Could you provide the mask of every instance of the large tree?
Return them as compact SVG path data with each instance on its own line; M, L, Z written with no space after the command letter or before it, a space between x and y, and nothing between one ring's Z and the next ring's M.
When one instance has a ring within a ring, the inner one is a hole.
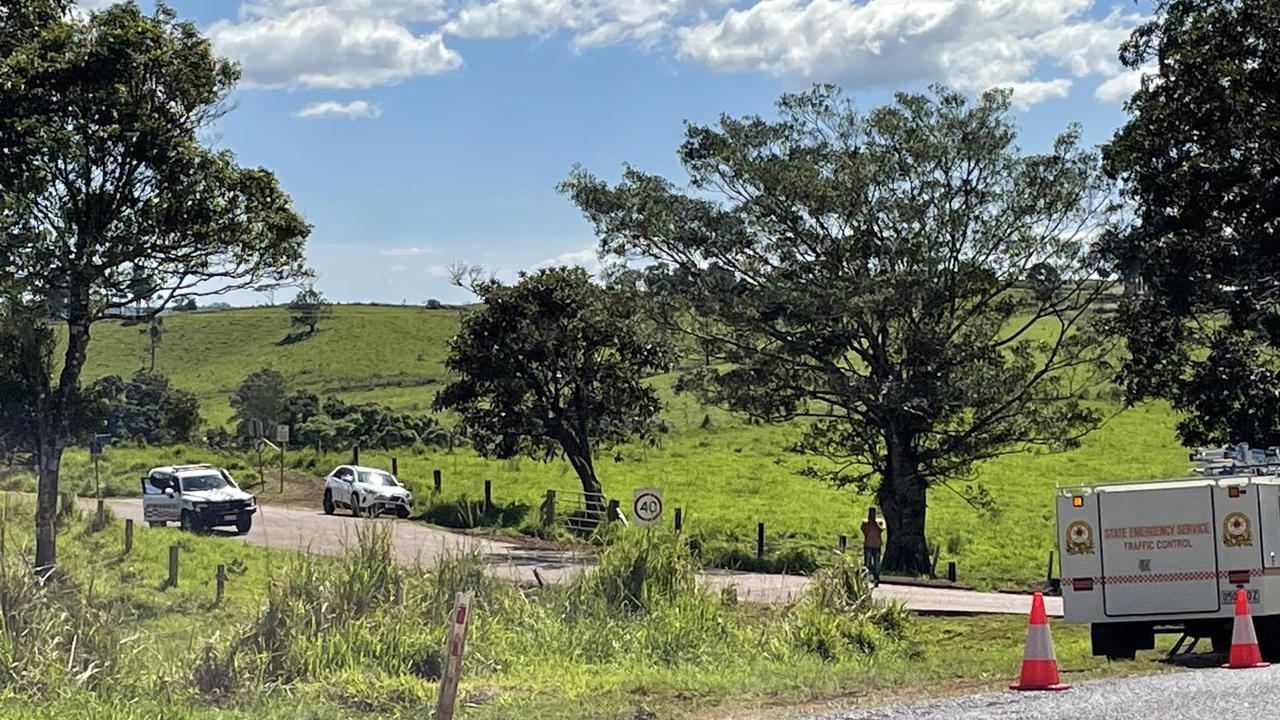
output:
M1131 117L1103 151L1108 170L1121 180L1138 219L1131 231L1115 237L1105 247L1117 269L1138 281L1141 292L1124 304L1117 326L1128 340L1130 353L1124 368L1130 400L1162 396L1185 414L1178 431L1187 444L1245 441L1263 445L1280 444L1280 157L1280 5L1273 0L1161 0L1152 20L1137 29L1121 50L1122 61L1134 71L1148 74L1127 105Z
M324 297L321 292L309 284L303 288L299 292L286 308L289 313L291 326L301 326L307 328L307 335L314 334L320 321L332 315L332 306Z
M978 462L1031 446L1072 447L1099 419L1081 400L1102 351L1090 327L1090 305L1102 288L1088 242L1102 227L1111 197L1095 156L1079 147L1077 130L1068 130L1043 154L1025 154L1016 145L1007 91L990 91L975 102L940 88L931 95L899 94L893 104L861 114L833 87L782 97L777 119L722 117L717 126L690 125L679 155L692 182L689 190L631 168L612 186L578 169L562 186L598 229L604 252L639 262L656 298L680 303L659 313L674 330L700 343L708 363L682 380L708 400L765 420L809 419L800 449L821 457L807 471L839 485L874 491L889 528L884 565L897 571L924 572L930 568L925 534L927 488L940 482L981 503L981 486L963 485Z
M525 275L513 286L492 279L470 285L483 304L465 316L445 365L456 377L436 396L435 409L459 412L459 430L483 456L505 458L526 455L538 460L566 459L577 474L590 507L602 508L604 493L593 462L594 450L648 434L661 405L646 377L670 370L670 353L639 312L634 297L622 289L608 289L596 284L581 268L552 268Z
M80 380L93 323L116 316L143 300L154 314L172 301L284 281L303 273L303 243L309 229L269 170L241 167L231 153L206 146L207 131L225 112L225 100L238 78L237 66L216 56L192 23L179 21L162 3L151 16L129 2L94 13L68 12L58 2L4 2L0 16L0 274L18 283L20 297L43 299L52 320L66 327L61 356L43 385L31 419L39 465L35 559L38 567L52 566L56 558L55 509L60 464L81 395Z

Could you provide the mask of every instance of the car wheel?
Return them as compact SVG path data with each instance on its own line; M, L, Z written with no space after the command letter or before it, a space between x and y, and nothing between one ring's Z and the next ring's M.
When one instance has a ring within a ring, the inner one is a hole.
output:
M410 515L410 509L406 506L398 506L396 512L396 516L401 519L407 519Z
M243 514L238 517L235 527L239 535L247 534L251 530L252 524L252 516L247 514Z
M326 515L330 515L334 514L335 508L332 496L331 491L325 490L322 503L323 510Z
M358 495L352 494L350 498L350 508L353 517L361 517L360 499Z
M186 510L182 510L180 517L180 526L182 530L189 532L199 532L201 528L192 511Z

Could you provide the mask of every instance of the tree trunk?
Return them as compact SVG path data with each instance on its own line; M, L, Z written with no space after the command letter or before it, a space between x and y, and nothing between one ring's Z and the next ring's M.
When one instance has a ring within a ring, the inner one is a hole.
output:
M877 499L885 519L887 535L882 562L883 570L910 575L923 575L929 572L929 556L925 533L926 509L926 483L919 473L919 462L911 448L911 441L903 439L893 439L888 442L888 456L887 471L877 493Z
M79 297L74 296L68 305L68 333L66 350L57 389L48 389L48 376L41 370L45 390L38 407L37 442L39 459L36 522L35 567L40 569L51 568L56 564L57 503L61 456L69 438L71 413L79 412L79 384L80 374L86 359L89 340L90 304L88 283L81 283L83 290Z
M35 525L36 544L34 565L37 570L44 570L54 567L56 560L57 513L59 472L62 452L62 442L56 438L57 432L46 419L40 431L41 436L38 451L38 486Z
M606 505L603 494L602 486L596 475L589 449L581 448L576 448L572 450L566 449L566 455L571 465L581 481L587 509L596 512L603 512Z

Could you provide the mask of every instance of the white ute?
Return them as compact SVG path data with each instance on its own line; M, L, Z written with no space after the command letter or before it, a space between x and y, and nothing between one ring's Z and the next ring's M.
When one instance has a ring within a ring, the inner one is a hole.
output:
M353 465L337 466L326 478L322 506L324 513L332 515L337 507L349 508L353 515L374 515L393 512L399 518L409 518L413 495L390 473L375 468Z
M144 519L153 527L163 526L170 522L179 522L183 530L198 531L220 526L233 526L239 534L249 533L257 506L254 496L240 489L227 471L208 464L168 466L153 468L142 480Z
M1093 653L1115 659L1133 657L1136 650L1153 649L1155 633L1180 632L1195 638L1209 638L1217 652L1229 648L1235 589L1244 588L1263 655L1276 660L1280 655L1280 479L1275 473L1216 476L1211 470L1206 477L1059 488L1056 501L1061 580L1065 618L1068 623L1090 623Z

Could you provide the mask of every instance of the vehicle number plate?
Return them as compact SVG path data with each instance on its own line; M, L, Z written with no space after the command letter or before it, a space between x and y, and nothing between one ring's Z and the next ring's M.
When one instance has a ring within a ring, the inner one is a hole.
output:
M1256 589L1246 590L1246 601L1251 604L1256 604L1260 602L1260 591ZM1221 600L1223 605L1229 605L1235 602L1235 590L1221 592Z

